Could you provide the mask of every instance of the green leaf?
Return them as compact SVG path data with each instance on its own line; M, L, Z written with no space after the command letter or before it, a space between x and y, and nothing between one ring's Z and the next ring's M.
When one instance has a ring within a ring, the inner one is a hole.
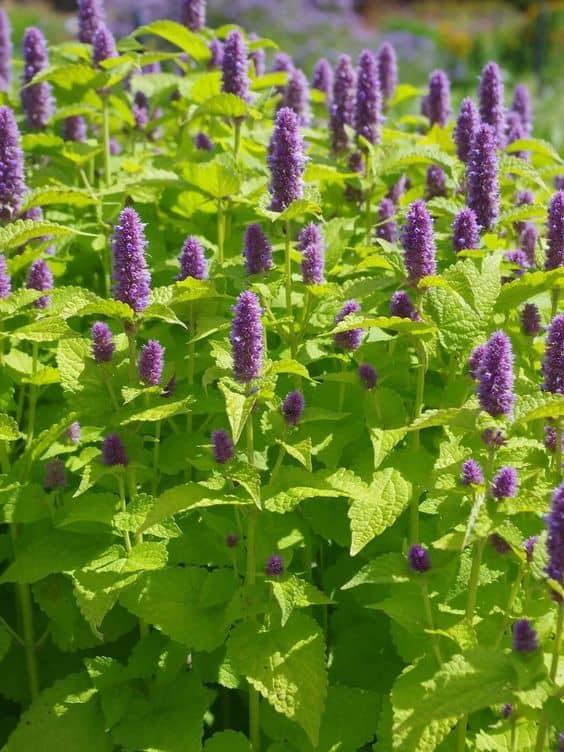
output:
M210 115L231 118L239 118L244 117L248 114L249 108L247 103L242 98L230 93L222 93L209 98L200 105L195 112L195 116L205 116Z
M460 352L468 349L472 343L484 333L484 324L478 313L473 310L460 294L453 290L444 288L432 288L425 294L423 303L425 311L433 320L436 324L438 337L443 347L452 352Z
M326 705L321 725L318 752L356 752L361 749L373 739L378 726L380 703L380 699L377 693L363 689L338 685L329 687Z
M404 583L409 581L409 573L406 558L402 555L398 553L389 553L377 557L364 566L353 578L343 585L341 589L345 590L357 587L364 584L385 584Z
M326 605L333 602L327 596L311 584L295 575L290 575L286 578L281 580L277 579L270 580L272 591L281 609L281 622L283 627L286 624L292 613L295 608L300 608L307 607L311 605Z
M556 418L564 416L564 396L554 395L547 399L539 406L522 413L516 414L516 423L523 424L543 418Z
M184 176L186 181L194 186L204 193L216 199L222 199L234 194L238 193L240 186L240 181L234 166L232 162L227 158L222 159L218 158L207 163L187 164L184 170Z
M503 285L494 309L500 311L513 310L522 303L544 291L560 287L564 287L564 266L550 271L540 271L528 272L518 279Z
M257 633L255 625L242 623L234 628L229 638L227 649L228 658L235 671L245 676L247 680L275 709L300 725L306 732L313 745L317 746L327 690L324 643L322 633L316 622L305 615L294 613L285 626Z
M372 426L369 431L374 453L374 469L377 469L384 460L396 445L403 439L406 434L406 429L402 428L398 429L390 429L386 430Z
M23 210L30 207L60 204L67 206L73 206L82 207L98 203L98 200L90 192L76 188L56 187L38 188L26 194Z
M526 151L544 156L555 162L562 164L564 161L552 144L546 141L536 138L523 138L513 142L506 147L506 152Z
M119 601L136 616L146 622L154 625L171 638L195 650L211 651L220 646L225 640L230 624L228 607L234 592L235 585L232 572L225 570L219 570L209 573L201 569L176 569L169 568L144 574L137 579L135 583L123 590Z
M125 425L137 422L154 422L169 419L177 415L186 414L189 410L189 405L194 399L190 397L174 401L167 400L163 399L162 404L148 407L125 416L116 415L116 425Z
M29 752L34 749L43 752L59 752L67 750L79 749L83 752L111 752L112 745L104 725L104 721L96 698L97 692L92 686L85 671L57 681L42 693L22 715L19 724L6 743L3 752Z
M204 62L209 60L211 54L203 38L192 32L183 25L169 20L158 20L143 26L139 27L134 31L133 36L143 36L152 34L166 40L186 52L198 62Z
M432 332L436 329L431 322L413 321L411 319L396 317L383 317L365 318L361 316L353 315L349 315L328 333L332 336L338 333L358 328L362 329L373 328L387 329L392 330L400 334L412 334L414 335Z
M0 622L0 663L8 652L10 648L12 640L10 635Z
M18 439L21 436L18 425L15 420L11 416L4 414L0 414L0 440L5 441L13 441Z
M308 370L305 366L297 361L290 358L285 358L273 363L272 366L271 373L275 374L279 374L281 373L297 375L307 379L311 380Z
M65 226L55 223L47 221L36 221L28 219L24 220L19 219L0 228L0 248L2 251L14 249L24 245L31 240L46 236L59 236L76 234L83 235L88 235L88 233L81 232L69 226Z
M242 502L238 497L219 491L214 491L202 485L193 483L188 483L169 488L163 492L155 502L153 507L149 512L144 523L139 532L146 531L154 525L179 512L195 508L225 505Z
M352 536L351 555L355 555L361 550L375 537L380 534L396 520L408 505L412 491L411 485L396 469L388 468L374 474L374 478L367 492L358 497L353 495L353 502L349 510Z
M249 740L242 733L229 730L218 732L208 739L204 745L203 752L252 752Z
M226 410L227 416L231 427L232 437L235 444L237 444L250 414L256 401L254 396L247 396L231 390L224 382L219 382L218 387L225 397Z
M33 342L49 342L58 340L65 336L71 335L72 331L61 317L46 317L37 320L27 325L13 331L11 335L14 339Z
M284 448L289 455L295 459L308 470L312 471L311 453L312 455L312 442L310 436L300 441L292 444L288 442L279 442Z

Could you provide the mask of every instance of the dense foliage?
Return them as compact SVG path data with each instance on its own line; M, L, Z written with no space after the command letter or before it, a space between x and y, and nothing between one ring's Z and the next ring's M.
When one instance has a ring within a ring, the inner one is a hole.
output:
M79 40L50 48L38 28L25 32L22 76L12 61L9 24L0 10L0 314L1 318L0 423L0 735L5 751L312 752L562 750L564 667L559 658L564 612L564 486L562 480L564 397L564 324L559 293L564 283L564 192L552 188L564 166L551 144L535 138L527 90L519 87L509 107L497 65L486 65L477 94L452 117L448 76L435 70L424 93L398 80L393 47L317 64L311 81L268 39L256 39L236 28L206 29L203 2L184 1L182 21L155 21L116 43L105 24L101 0L80 0ZM411 115L396 114L409 101Z

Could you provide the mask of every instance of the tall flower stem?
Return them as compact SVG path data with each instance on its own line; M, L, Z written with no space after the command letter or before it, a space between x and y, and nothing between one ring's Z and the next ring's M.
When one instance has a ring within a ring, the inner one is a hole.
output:
M130 504L137 492L136 487L135 469L130 465L126 469L126 477L128 494ZM149 625L145 622L139 619L139 626L140 638L143 639L149 635ZM140 532L136 532L134 536L136 546L143 543L143 534Z
M127 511L127 506L125 488L124 482L122 477L118 475L117 479L118 487L120 498L121 512L126 513ZM125 547L128 554L132 550L130 535L128 530L125 530L123 534Z
M109 115L109 105L107 96L103 96L103 145L104 167L104 175L106 187L110 187L111 183L110 158L110 138Z
M558 668L564 624L564 600L558 604L558 609L557 624L553 648L550 672L550 679L555 682ZM549 720L546 712L543 712L538 729L535 747L535 752L542 752L546 749L545 744L546 736L549 726Z
M161 440L161 421L157 420L155 427L155 435L153 451L153 466L152 489L153 498L157 496L160 478L159 473L160 446Z
M288 325L290 336L290 346L293 358L295 355L295 343L293 327L292 312L292 275L291 252L291 237L290 233L291 229L290 222L288 219L285 223L285 290L286 310L289 321Z
M28 450L33 441L34 435L35 419L37 400L37 386L33 382L30 386L29 402L28 423L26 446ZM32 378L36 377L38 362L38 344L33 342L32 349Z
M217 243L218 251L217 260L220 273L223 271L224 263L224 254L225 232L225 213L223 203L221 199L218 199L217 208Z
M428 365L427 354L423 345L417 338L415 341L415 348L419 361L419 365L417 373L415 405L414 406L413 420L415 420L421 415L424 395L425 377ZM415 488L410 507L410 540L414 543L418 541L419 537L419 494ZM418 453L420 446L420 432L417 430L412 433L411 443L414 451Z
M234 159L237 160L239 152L240 145L240 141L242 122L242 118L235 118L234 123L234 144L233 149Z
M127 325L126 330L128 341L129 363L129 380L131 384L135 384L137 380L136 347L135 334L135 330Z
M426 580L423 580L421 584L426 617L429 629L434 633L434 623L431 604ZM438 640L437 635L433 634L431 636L431 641L434 653L440 667L443 662L443 660Z

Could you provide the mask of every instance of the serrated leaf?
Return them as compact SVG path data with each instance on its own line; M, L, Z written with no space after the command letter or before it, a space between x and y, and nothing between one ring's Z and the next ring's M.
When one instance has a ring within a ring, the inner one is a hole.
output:
M34 342L49 342L58 340L66 336L73 334L71 330L62 318L53 316L39 319L31 323L13 331L11 335L14 339L18 340Z
M514 309L522 303L544 291L559 287L564 287L564 267L549 271L538 271L526 273L520 278L503 285L495 306L495 310L502 311L510 310Z
M210 162L197 164L190 164L185 167L184 174L185 180L197 188L204 193L216 199L222 199L239 192L240 182L235 169L233 165L226 160L221 160L218 158Z
M202 752L252 752L249 740L240 732L228 730L216 733L206 741Z
M406 558L398 553L389 553L377 557L364 566L354 577L343 585L341 589L345 590L357 587L364 584L385 584L404 583L409 582L409 572Z
M247 396L231 390L223 381L218 384L220 391L224 394L227 415L231 428L232 436L234 443L237 444L250 414L255 403L255 396Z
M272 592L281 609L281 622L283 627L286 624L292 613L295 608L301 608L313 605L326 605L332 603L331 599L326 596L313 585L295 575L291 575L286 578L281 580L277 579L271 579Z
M279 441L289 455L295 459L308 470L311 471L312 469L311 455L312 451L312 442L310 437L306 437L306 439L293 443Z
M81 207L99 203L96 197L87 191L76 188L51 187L37 189L26 194L25 201L23 209L31 207L61 204L67 206L76 206Z
M209 60L211 54L203 38L192 32L185 26L170 20L158 20L146 25L138 27L134 32L134 36L143 36L152 34L166 40L186 52L198 62L204 62Z
M57 236L77 234L82 235L88 235L69 226L65 226L49 221L36 221L28 219L25 220L19 219L0 228L0 248L2 251L14 249L24 245L31 240L46 236Z
M203 115L204 116L210 115L231 118L239 118L244 117L248 114L249 108L247 102L234 94L226 93L220 93L204 101L196 110L195 116Z
M169 419L175 416L189 412L189 404L193 401L191 397L174 401L162 399L162 404L148 407L125 416L116 415L116 421L118 425L126 425L137 422L154 422Z
M11 416L4 414L0 414L0 440L9 442L16 440L20 437L20 433L18 425L15 420Z

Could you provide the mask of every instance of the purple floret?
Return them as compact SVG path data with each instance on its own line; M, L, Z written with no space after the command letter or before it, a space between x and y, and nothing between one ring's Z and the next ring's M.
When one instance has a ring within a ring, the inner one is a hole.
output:
M164 363L164 349L157 340L149 340L142 349L139 358L138 364L139 378L145 385L152 386L156 386L160 384Z
M129 207L122 210L112 240L112 264L113 294L115 299L127 304L138 314L149 305L149 300L151 276L146 262L145 249L147 244L144 233L144 227L137 212Z
M537 650L538 646L538 638L536 632L528 619L524 618L513 623L512 630L513 642L513 649L517 652L533 652Z
M272 246L267 236L259 223L248 225L245 231L244 244L243 252L245 259L246 270L248 274L252 275L266 272L272 269Z
M426 573L431 567L431 562L428 550L422 544L412 544L408 552L408 560L410 568L415 572L420 573Z
M356 328L350 330L338 333L334 335L334 341L336 346L342 349L349 351L357 349L361 344L363 333L362 329ZM344 320L349 315L359 313L361 309L359 304L354 300L350 300L345 303L340 311L335 318L335 325Z
M320 226L310 222L301 232L298 239L299 243L299 248L302 253L302 262L301 266L303 283L307 285L314 285L323 283L324 279L324 244L323 237Z
M199 241L193 236L188 236L183 245L179 260L180 269L176 280L183 280L189 277L200 280L204 280L208 278L208 267L203 248Z
M549 325L546 338L545 353L542 365L542 373L544 377L543 389L554 394L564 395L564 313L554 317Z
M518 477L516 469L511 466L506 466L501 469L493 479L491 487L492 496L496 499L512 498L516 496L518 487Z
M232 348L234 375L239 382L248 383L259 377L262 369L263 347L263 330L261 318L262 309L256 295L249 291L244 291L239 297L233 309L234 314L232 323L230 340Z
M111 433L104 439L102 450L102 460L104 465L111 466L116 466L120 465L125 467L129 464L129 460L127 452L120 436L115 433Z
M513 368L513 355L509 338L502 330L493 333L485 346L479 369L479 382L477 390L481 408L489 413L493 417L511 415L515 397L513 390L514 377Z
M483 485L484 481L484 477L482 469L478 462L472 459L468 459L462 463L461 483L466 486L473 485Z
M211 436L212 446L212 450L215 461L221 464L225 464L233 458L235 454L235 450L233 442L229 434L221 429L212 432Z
M305 406L305 402L304 397L301 391L297 390L288 393L281 405L281 410L285 423L290 426L296 426L301 419Z
M91 347L92 356L97 363L102 363L111 361L115 350L115 345L113 341L113 337L110 329L104 322L98 321L93 324L91 331L91 338L92 342Z

